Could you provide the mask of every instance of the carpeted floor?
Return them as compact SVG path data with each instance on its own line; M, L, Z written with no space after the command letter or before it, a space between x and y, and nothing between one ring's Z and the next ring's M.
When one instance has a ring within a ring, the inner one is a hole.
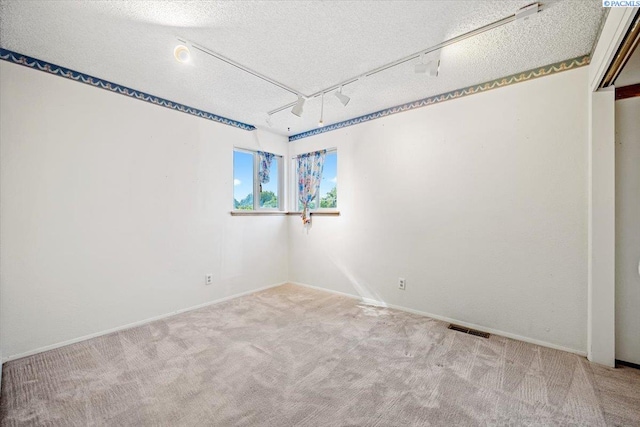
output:
M24 425L203 426L394 426L417 425L454 426L479 425L595 426L602 425L640 425L640 371L630 368L610 369L592 364L582 357L497 336L485 339L446 329L447 323L395 310L362 305L352 299L290 285L286 285L138 327L4 364L1 403L2 426Z

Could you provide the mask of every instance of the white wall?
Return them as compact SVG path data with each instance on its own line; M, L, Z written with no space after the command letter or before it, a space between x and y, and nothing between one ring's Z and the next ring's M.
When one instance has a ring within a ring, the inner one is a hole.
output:
M341 217L314 217L314 227L306 234L296 216L289 219L289 277L293 281L356 295L468 323L585 354L587 343L587 208L588 68L583 68L416 110L292 142L289 155L327 147L338 147L338 203ZM398 277L407 278L407 290L397 290Z
M589 107L589 200L588 223L589 236L588 241L588 281L587 356L590 361L612 367L615 367L615 87L609 87L590 93Z
M636 97L615 102L616 142L615 156L616 164L616 331L616 358L640 365L640 275L638 270L640 261L640 120L640 97Z
M1 245L0 278L3 355L10 357L228 296L289 280L357 295L580 352L586 352L587 210L587 67L389 117L287 144L281 137L242 131L4 62L0 64ZM339 147L339 217L314 217L314 227L306 234L298 217L231 217L232 189L232 149L233 145L291 155L320 148ZM407 291L397 291L397 277L407 278ZM205 272L215 275L214 286L203 286Z
M2 250L0 259L2 343L5 358L239 293L287 281L287 221L285 217L232 217L232 146L259 148L255 133L229 127L6 62L0 62L1 217L0 226ZM286 155L286 139L261 133L260 148ZM215 284L204 286L204 274L214 273Z

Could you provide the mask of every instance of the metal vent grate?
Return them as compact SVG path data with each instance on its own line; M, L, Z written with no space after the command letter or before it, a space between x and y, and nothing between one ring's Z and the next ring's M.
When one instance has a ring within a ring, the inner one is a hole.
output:
M488 333L472 329L461 326L459 325L451 324L447 327L450 329L465 333L476 336L484 338L489 338L490 334Z

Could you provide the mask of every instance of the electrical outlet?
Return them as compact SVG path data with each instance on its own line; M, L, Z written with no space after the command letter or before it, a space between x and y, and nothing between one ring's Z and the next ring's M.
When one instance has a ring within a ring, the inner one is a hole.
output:
M399 278L398 281L398 286L400 290L405 290L406 288L406 280L403 278Z
M206 274L205 279L205 284L207 285L211 285L213 282L213 275L211 274Z

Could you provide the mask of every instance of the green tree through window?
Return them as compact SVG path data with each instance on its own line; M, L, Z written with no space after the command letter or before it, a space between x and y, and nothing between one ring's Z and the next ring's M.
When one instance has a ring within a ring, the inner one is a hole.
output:
M336 208L337 206L337 188L335 185L320 201L320 207L323 208Z
M274 154L271 161L263 163L263 153L242 149L234 149L234 172L233 179L234 189L233 210L242 210L282 209L282 201L279 193L282 182L282 157ZM260 199L254 200L256 195ZM266 171L261 169L265 167Z

